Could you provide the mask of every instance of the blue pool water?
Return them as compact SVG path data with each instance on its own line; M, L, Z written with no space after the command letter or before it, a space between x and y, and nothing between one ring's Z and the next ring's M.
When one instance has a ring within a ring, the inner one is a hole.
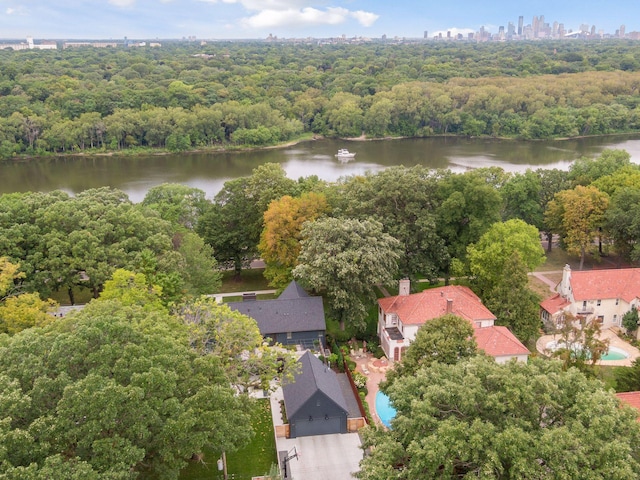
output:
M396 410L391 406L388 396L383 393L378 391L376 395L375 405L377 414L380 419L386 427L391 428L390 422L394 418L396 414Z

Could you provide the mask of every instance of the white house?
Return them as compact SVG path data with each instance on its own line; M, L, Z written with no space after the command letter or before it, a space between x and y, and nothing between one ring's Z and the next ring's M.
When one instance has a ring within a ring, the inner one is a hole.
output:
M556 288L557 294L541 303L541 318L546 324L557 325L561 322L563 313L569 313L576 317L581 316L590 321L594 320L601 324L602 328L621 327L622 316L633 307L637 308L640 303L640 269L636 268L618 269L609 269L573 272L568 264L563 269L562 279Z
M400 360L411 342L415 339L418 329L428 321L449 313L454 314L469 321L473 326L478 347L502 363L514 358L520 361L526 361L530 352L506 327L494 326L495 316L484 306L480 300L467 286L448 286L431 289L411 295L409 280L400 280L399 295L378 299L379 315L377 331L382 347L388 359L395 361Z

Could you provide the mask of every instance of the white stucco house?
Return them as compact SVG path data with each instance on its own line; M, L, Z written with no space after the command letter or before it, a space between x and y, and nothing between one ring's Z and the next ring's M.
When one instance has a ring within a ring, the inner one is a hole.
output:
M558 326L562 321L564 313L569 313L577 317L579 316L600 323L602 328L621 327L623 315L634 307L638 308L640 304L640 268L591 270L587 271L572 271L568 264L563 269L562 281L556 287L557 294L541 303L541 317L545 324Z
M479 348L495 358L498 363L503 363L515 358L526 363L530 351L505 327L494 325L496 318L482 303L478 297L467 287L454 285L431 289L415 294L410 294L410 282L406 279L400 281L399 295L378 299L379 310L377 331L381 346L390 361L399 361L410 344L415 339L418 329L428 321L449 313L454 314L469 321L474 328L474 335Z

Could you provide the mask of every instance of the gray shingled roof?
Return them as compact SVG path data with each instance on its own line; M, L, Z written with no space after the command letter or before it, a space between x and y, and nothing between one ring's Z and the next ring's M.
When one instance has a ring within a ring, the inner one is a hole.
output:
M255 319L262 335L266 336L278 333L313 331L319 330L326 331L326 325L322 297L311 297L294 281L285 289L278 299L232 302L226 304L232 309Z
M314 355L308 351L298 360L302 366L301 371L295 375L295 379L293 383L288 383L283 385L283 392L286 410L288 417L293 417L304 404L314 395L319 391L323 393L347 413L349 410L346 402L339 382L335 373L323 363Z

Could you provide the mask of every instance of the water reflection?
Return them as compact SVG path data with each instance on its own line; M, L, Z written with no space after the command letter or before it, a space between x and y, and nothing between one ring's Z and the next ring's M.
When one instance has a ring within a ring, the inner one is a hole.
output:
M432 169L447 168L460 172L479 167L496 166L512 172L521 172L529 168L554 168L567 169L574 160L583 156L596 157L604 148L617 148L627 150L635 163L640 163L640 135L590 138L550 142L530 142L453 138L407 139L364 142L327 140L305 142L289 148L244 152L198 153L133 157L110 156L88 157L61 157L0 163L0 193L31 191L48 191L59 189L72 193L103 186L110 186L124 190L135 203L141 201L149 188L166 182L179 183L202 189L211 199L229 179L250 175L255 167L268 162L280 163L290 178L296 179L313 175L328 181L334 181L341 177L379 171L393 165L422 165ZM358 154L348 162L340 162L334 154L341 147Z

